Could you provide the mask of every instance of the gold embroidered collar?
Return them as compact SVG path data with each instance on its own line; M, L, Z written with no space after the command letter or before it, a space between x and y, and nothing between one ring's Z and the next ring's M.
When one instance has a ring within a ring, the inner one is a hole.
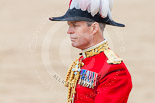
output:
M107 41L105 40L89 48L83 50L82 53L83 57L86 58L91 57L100 53L109 48L108 45Z

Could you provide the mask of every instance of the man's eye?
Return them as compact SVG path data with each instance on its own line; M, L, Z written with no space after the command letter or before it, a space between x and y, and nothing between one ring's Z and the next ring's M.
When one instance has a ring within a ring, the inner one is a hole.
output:
M74 24L74 26L80 26L78 24Z

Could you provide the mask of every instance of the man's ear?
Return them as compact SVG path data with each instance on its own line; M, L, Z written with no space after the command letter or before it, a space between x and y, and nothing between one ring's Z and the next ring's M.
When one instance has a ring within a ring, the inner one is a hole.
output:
M96 34L99 30L100 29L99 24L100 23L95 22L91 25L92 27L92 34Z

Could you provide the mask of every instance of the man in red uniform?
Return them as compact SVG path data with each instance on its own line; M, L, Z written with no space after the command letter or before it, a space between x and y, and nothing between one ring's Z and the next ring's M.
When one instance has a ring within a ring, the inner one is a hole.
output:
M108 43L104 37L103 32L106 24L115 26L124 27L124 25L113 21L111 15L112 0L71 0L70 7L67 12L64 16L58 17L50 18L50 20L55 21L67 21L69 28L67 33L70 35L71 43L72 41L72 46L82 50L81 56L76 60L74 61L69 69L66 77L65 86L68 87L68 103L127 103L128 97L132 87L131 77L125 65L121 59L109 48Z

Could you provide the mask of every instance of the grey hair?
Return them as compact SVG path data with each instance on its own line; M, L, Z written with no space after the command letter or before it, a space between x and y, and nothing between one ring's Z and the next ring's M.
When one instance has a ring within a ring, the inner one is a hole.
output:
M102 32L103 32L106 25L105 23L99 23L99 26ZM95 22L87 22L87 25L90 26Z

